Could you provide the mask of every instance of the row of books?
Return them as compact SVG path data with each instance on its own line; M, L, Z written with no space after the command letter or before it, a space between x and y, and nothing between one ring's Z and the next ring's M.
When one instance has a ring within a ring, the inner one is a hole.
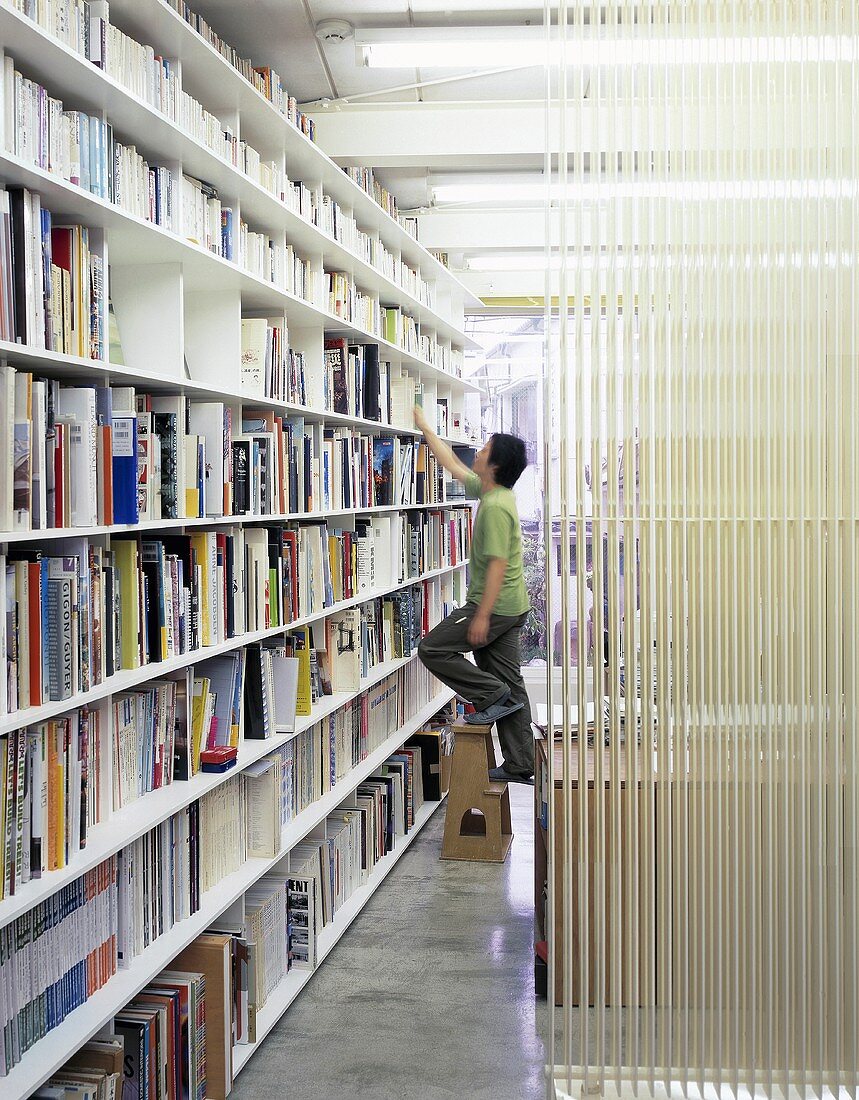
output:
M358 186L375 200L377 204L395 220L400 221L398 206L395 196L385 188L378 180L372 167L358 166L344 166L343 170Z
M234 48L224 41L202 16L193 12L185 0L169 0L170 6L239 73L281 114L311 140L315 142L315 125L312 118L299 110L296 98L289 95L276 71L268 67L255 67L250 59L242 58Z
M0 741L0 899L15 894L22 886L48 872L66 867L85 846L89 827L108 817L110 792L104 787L103 755L108 752L105 716L98 710L80 709L32 727L9 732Z
M32 1100L64 1100L68 1096L86 1100L123 1100L123 1085L125 1077L125 1050L122 1035L112 1032L86 1043L55 1073L33 1095ZM135 1006L129 1006L132 1012Z
M60 1025L68 1015L104 986L117 971L118 857L113 856L0 929L0 1076L8 1072L34 1045Z
M355 217L344 210L342 206L321 190L308 190L308 211L303 215L328 236L337 241L360 259L377 270L385 277L400 286L423 304L433 308L435 303L435 288L402 259L387 249L376 235L361 230Z
M343 753L351 752L353 767L391 733L367 727L366 716L381 718L383 705L389 707L386 720L404 725L416 708L430 701L437 690L437 683L421 664L414 663L396 671L358 698L354 699L272 751L266 759L280 755L284 789L281 820L284 827L318 798L328 793L338 781L348 774L349 766L342 768ZM452 725L459 704L452 703L429 720L421 733L412 737L434 745L434 765L423 775L429 799L437 801L447 792L454 741ZM438 766L440 757L445 757L443 769Z
M42 84L23 75L10 55L3 59L7 122L5 146L9 153L139 217L194 240L219 255L225 255L222 237L222 207L216 190L208 184L146 160L133 145L122 141L110 121L99 115L69 109ZM195 111L179 112L187 128L211 145L224 146L225 136L218 120L204 112L194 125ZM165 80L152 84L172 97L176 72L168 74ZM180 106L185 93L178 93Z
M280 173L274 163L264 164L258 152L181 87L180 69L175 61L155 53L152 47L138 43L109 21L108 3L95 0L76 13L71 44L114 80L211 149L213 153L240 168L259 183L278 183ZM11 58L7 58L6 88L16 112L11 116L22 124L16 147L8 150L101 196L120 203L119 197L112 196L107 185L107 173L112 170L113 158L105 154L111 145L103 140L110 124L100 124L84 112L63 112L62 103L48 95L47 91L15 69ZM28 16L27 8L48 9L43 0L17 0ZM40 134L36 120L47 122ZM36 21L45 24L37 12Z
M446 487L442 469L423 440L368 433L244 405L237 408L220 401L195 401L182 394L148 395L127 386L69 385L0 363L0 531L21 531L84 528L158 520L234 516L269 516L445 503Z
M183 94L179 68L175 61L157 54L151 47L137 42L110 22L108 4L91 0L90 13L90 34L88 58L114 80L124 86L136 97L177 122L193 112L182 104Z
M63 354L93 358L104 357L105 275L101 253L91 248L90 230L78 225L66 226L55 224L51 212L41 204L38 194L19 188L0 188L0 339L40 347Z
M441 343L431 334L422 330L420 323L400 307L384 307L378 296L363 292L347 273L323 271L322 276L322 298L311 297L311 301L325 309L331 314L379 337L412 355L449 372L461 378L463 357L461 352Z
M245 815L246 857L274 858L281 852L281 832L305 810L336 787L362 761L408 720L409 714L427 703L437 689L431 677L417 661L390 675L243 771L241 799Z
M163 971L113 1018L112 1030L83 1045L61 1069L33 1094L33 1100L63 1100L73 1097L83 1100L197 1100L226 1095L216 1055L207 1066L207 1007L214 1018L217 1011L217 984L207 999L206 971L213 957L208 936L203 936L181 954L170 969ZM213 1054L217 1051L215 1031L212 1040Z
M313 302L319 299L319 287L309 261L298 255L292 247L264 232L254 230L241 218L236 219L232 208L222 204L217 189L209 183L146 161L133 145L124 145L106 119L77 111L64 111L62 101L50 95L44 85L23 76L14 66L13 58L6 56L4 62L8 114L15 119L15 127L7 128L6 145L8 152L138 216L191 241L288 292ZM203 111L195 129L190 113L182 122L202 140L222 132L216 119Z
M325 839L307 840L290 851L289 870L267 874L246 899L246 924L232 931L240 956L248 958L248 1004L246 1012L233 1010L232 1035L236 1043L256 1043L256 1018L291 969L312 970L317 966L319 936L356 890L365 884L378 864L413 827L428 790L441 796L438 779L441 768L438 738L433 734L418 734L355 789L352 795L325 820ZM234 995L224 997L224 1004L240 1006L241 1000ZM284 931L288 948L284 958Z
M381 308L381 325L377 333L390 343L456 377L462 377L464 358L462 351L441 343L429 334L423 331L417 321L399 307Z
M362 679L368 678L377 667L412 655L421 637L454 608L454 585L445 584L445 578L435 578L346 610L312 627L303 627L279 639L248 647L247 680L243 736L250 738L268 738L276 730L292 731L296 716L310 716L313 706L330 695L357 692ZM203 734L194 737L194 757L198 757L198 746Z
M3 943L2 968L5 986L0 982L0 1023L4 1040L0 1069L8 1072L35 1043L51 1033L69 1014L174 925L199 910L201 893L220 859L223 835L230 841L229 822L211 813L210 803L223 795L220 787L164 821L81 877L0 930Z
M169 59L156 54L153 47L136 42L110 22L109 4L104 0L14 0L18 9L60 40L104 70L145 101L195 134L215 151L283 199L290 183L276 164L262 162L259 153L183 91L178 67ZM201 16L193 12L184 0L170 0L174 9L286 118L312 140L316 140L313 121L299 109L295 98L288 95L277 72L268 67L256 67L223 40ZM369 243L377 239L348 224L351 219L334 200L320 191L309 220L365 259L359 235ZM349 167L344 170L392 217L400 221L396 198L376 180L372 168ZM415 270L399 260L400 274L394 279L431 307L431 289ZM388 261L367 255L368 261L388 275Z
M198 911L206 875L213 877L211 869L221 848L217 825L208 809L222 790L218 788L163 821L121 850L117 858L117 915L116 934L118 967L125 968L152 943L180 922ZM229 836L229 821L223 824L225 836Z
M108 289L101 252L91 247L89 229L81 226L54 226L52 212L42 205L39 194L23 188L0 189L0 338L60 353L104 359ZM110 198L135 214L182 235L218 255L235 261L249 272L309 301L317 301L317 272L289 245L283 248L266 234L253 232L240 218L236 242L232 210L222 207L216 188L190 177L178 177L167 169L150 168L134 149L112 143ZM378 349L355 349L358 362L346 364L346 350L341 350L342 385L335 385L333 357L326 355L325 409L411 426L410 407L395 411L397 370L378 363ZM254 325L243 324L241 378L252 393L284 400L306 401L302 362L296 363L285 339L285 322L257 319ZM327 288L324 308L379 335L385 335L378 299L362 295L341 276L321 273ZM395 325L391 332L401 347L406 336L414 349L417 330L410 318L405 328ZM422 346L428 360L447 354L434 339Z
M217 922L184 951L171 966L205 975L208 1009L206 1042L207 1096L224 1097L232 1083L235 1046L257 1042L257 1019L291 970L314 970L318 964L319 934L331 923L355 891L365 885L378 864L414 826L418 813L426 798L441 798L442 759L439 736L430 732L415 735L368 778L324 822L324 838L306 840L289 851L289 869L268 872L244 896L244 920ZM146 1061L140 1055L141 1039L136 1027L125 1041L133 1085Z
M330 314L346 322L376 335L383 335L382 320L384 312L378 296L361 290L349 274L338 272L326 272L322 276L321 295L317 303Z
M39 25L47 32L76 52L86 57L89 51L89 44L91 4L88 0L13 0L12 6Z
M200 909L202 896L250 858L249 837L253 835L254 851L263 850L266 840L261 816L269 803L276 807L270 822L278 855L284 816L282 767L272 771L280 786L261 775L236 775L160 824L90 871L0 930L0 1071L8 1072L35 1043L49 1034L76 1008L170 929ZM379 772L368 778L326 824L327 840L297 845L289 854L297 883L294 909L306 898L306 943L295 937L296 955L310 966L315 964L315 936L330 921L351 892L364 881L375 863L411 825L418 807L420 746L393 756ZM319 775L320 794L334 785L340 772L338 750L351 762L343 774L404 722L408 707L420 706L421 695L403 688L402 671L385 680L356 707L358 740L328 736L329 755ZM239 1031L230 1014L234 1000L232 988L223 1000L225 1047L211 1052L215 1062L223 1058L224 1089L230 1087L232 1036ZM249 892L246 907L249 923L242 933L261 929L254 916L271 880L264 879ZM208 971L181 954L172 964L179 971ZM280 979L289 970L289 953L280 951ZM207 1096L220 1096L218 1070ZM217 1038L221 1025L213 1018L206 1033ZM208 990L215 1005L219 1000L214 989ZM231 967L220 972L228 982ZM427 676L425 690L434 690ZM265 975L264 953L259 960Z
M283 318L242 318L241 337L241 363L240 380L242 392L249 396L260 396L303 406L307 404L304 353L291 349L289 342L287 320Z
M470 509L458 509L449 513L419 512L380 515L346 530L319 524L224 529L173 535L163 539L113 538L109 549L85 539L66 540L56 551L20 549L0 558L0 654L6 673L5 711L9 713L50 702L62 702L103 682L124 668L132 670L215 645L250 632L288 626L293 620L319 614L343 601L401 585L431 570L464 562L470 542Z
M424 334L420 336L421 357L444 372L458 378L463 377L464 355L463 350L427 338Z
M423 635L439 621L429 593L434 586L432 582L424 582L336 614L324 621L325 643L323 650L316 651L325 685L331 686L324 694L356 691L361 679L368 676L377 665L410 656Z
M426 399L423 384L405 368L385 361L381 356L379 346L355 344L344 339L331 337L325 341L325 370L323 378L323 400L326 411L373 420L408 430L414 430L413 407L417 404L423 405Z

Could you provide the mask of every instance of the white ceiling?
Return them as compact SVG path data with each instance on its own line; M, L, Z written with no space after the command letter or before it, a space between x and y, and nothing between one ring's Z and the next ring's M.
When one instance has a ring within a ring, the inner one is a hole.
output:
M546 90L543 69L520 70L492 75L455 74L450 70L372 69L357 65L355 43L323 44L314 35L315 24L324 19L346 19L356 28L542 24L544 0L241 0L192 0L192 6L233 46L257 65L271 65L280 75L288 90L319 119L322 147L337 157L337 148L325 141L324 119L314 107L319 100L339 100L358 96L350 105L356 128L367 124L360 110L387 107L393 153L376 173L396 195L403 210L427 206L431 198L430 182L440 182L447 172L460 176L479 165L481 172L504 177L510 172L539 169L543 153L516 154L502 132L479 161L463 153L444 164L445 126L426 131L426 167L416 166L414 156L397 161L397 133L418 128L434 104L454 112L468 104L496 112L510 106L532 103L537 110ZM499 228L492 247L505 248L507 230L516 231L509 212L496 216ZM436 233L433 246L449 250L460 263L465 261L459 241L439 239ZM533 245L542 247L542 235Z

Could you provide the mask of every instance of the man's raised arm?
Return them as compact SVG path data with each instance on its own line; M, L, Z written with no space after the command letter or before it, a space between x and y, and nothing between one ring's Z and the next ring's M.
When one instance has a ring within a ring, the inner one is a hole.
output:
M472 472L467 466L458 459L450 447L440 439L436 433L431 429L421 408L417 404L414 408L414 420L417 427L422 433L432 453L444 468L456 479L464 482Z

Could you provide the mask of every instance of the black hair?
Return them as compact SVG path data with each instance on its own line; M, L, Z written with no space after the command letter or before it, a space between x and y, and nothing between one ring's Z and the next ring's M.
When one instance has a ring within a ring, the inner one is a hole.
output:
M490 466L494 467L494 478L497 483L508 488L513 487L528 464L525 442L515 435L504 433L494 433L491 438L491 443L488 461Z

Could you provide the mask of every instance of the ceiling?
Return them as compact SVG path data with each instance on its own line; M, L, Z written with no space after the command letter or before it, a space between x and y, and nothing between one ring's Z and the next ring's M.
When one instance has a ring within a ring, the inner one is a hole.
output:
M478 171L481 178L506 180L541 170L543 159L542 116L545 88L545 70L534 68L482 75L434 69L375 70L356 64L355 42L321 43L313 32L319 20L346 19L357 29L490 25L542 25L544 0L351 0L194 0L193 5L223 37L257 64L275 67L288 89L317 119L320 145L342 163L367 162L397 196L401 209L426 211L432 202L431 185ZM539 252L544 245L544 226L537 218L534 239L516 232L508 211L489 211L497 227L482 237L492 249L528 246ZM433 212L422 217L421 238L430 246L451 252L454 266L465 268L469 249L463 249L454 220L440 218L432 228ZM504 282L506 294L511 280L463 276L478 295L492 294L491 283ZM513 124L510 111L530 106L530 116ZM422 136L418 152L405 148L417 131ZM483 148L478 152L466 135L482 134ZM455 143L450 139L456 130L466 130L465 140ZM360 134L360 156L352 145ZM531 281L520 273L514 283ZM362 140L372 132L375 140Z
M259 64L269 64L277 70L291 92L303 103L352 96L449 77L450 70L399 70L388 72L357 66L354 43L319 44L312 29L320 20L347 19L356 29L449 26L543 24L543 0L508 2L501 0L356 0L244 0L195 0L194 6L228 41ZM540 98L543 92L543 73L530 69L524 73L474 79L378 96L378 101L447 102L463 99ZM259 43L266 42L266 52L260 56Z

